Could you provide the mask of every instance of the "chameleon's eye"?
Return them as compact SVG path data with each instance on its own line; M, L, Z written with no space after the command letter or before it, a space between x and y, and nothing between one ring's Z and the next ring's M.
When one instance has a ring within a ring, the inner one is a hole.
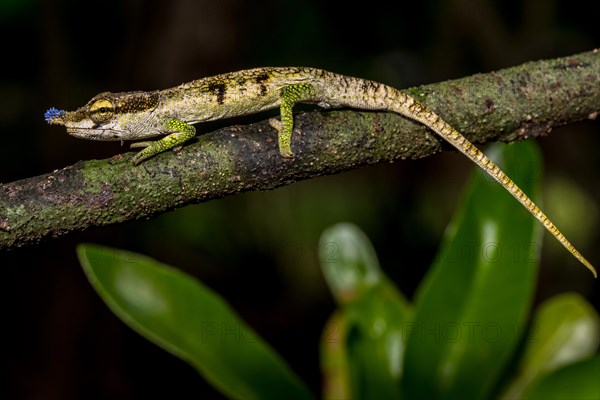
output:
M89 108L89 114L91 119L95 122L103 122L107 120L112 116L114 111L114 107L112 102L106 99L101 99L94 102Z

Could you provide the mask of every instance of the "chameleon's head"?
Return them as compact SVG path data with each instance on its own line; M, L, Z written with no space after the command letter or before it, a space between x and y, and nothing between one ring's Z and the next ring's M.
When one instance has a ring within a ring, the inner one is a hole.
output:
M70 135L86 139L97 140L126 140L136 138L140 131L145 131L145 136L160 135L154 123L153 112L158 104L158 92L139 92L117 93L104 92L94 97L84 106L74 111L69 112L50 108L45 114L45 120L52 125L64 125Z

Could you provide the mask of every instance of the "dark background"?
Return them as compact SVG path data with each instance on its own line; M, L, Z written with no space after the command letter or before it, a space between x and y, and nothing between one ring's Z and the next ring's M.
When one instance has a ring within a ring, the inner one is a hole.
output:
M219 396L190 367L137 335L111 314L86 281L73 250L79 242L93 242L140 252L190 272L225 297L251 326L273 345L315 392L319 393L318 342L324 323L335 307L316 264L316 244L321 231L336 221L352 221L361 227L373 242L384 270L409 297L427 270L471 170L470 162L453 151L425 159L378 166L298 183L269 192L249 193L173 211L155 219L90 230L27 248L0 253L2 332L0 399L131 399L155 397ZM89 142L70 137L61 128L46 126L42 116L49 106L73 110L99 92L161 89L205 76L252 67L296 65L313 66L380 81L401 88L495 70L533 60L570 55L599 46L600 2L578 0L478 1L461 0L405 2L303 2L220 0L121 1L113 2L2 0L0 7L1 66L0 83L0 182L5 183L59 169L82 159L105 158L127 150L118 143ZM538 140L545 158L544 208L588 259L599 264L600 126L595 120L555 129L549 136ZM577 291L598 306L598 284L577 261L546 234L536 303L560 292ZM199 125L199 132L207 132L240 120Z

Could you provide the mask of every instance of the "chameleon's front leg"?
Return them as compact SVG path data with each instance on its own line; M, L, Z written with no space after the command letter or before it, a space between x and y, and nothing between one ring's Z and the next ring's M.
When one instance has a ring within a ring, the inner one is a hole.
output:
M269 122L278 132L278 142L280 154L284 157L293 157L293 153L291 147L291 137L294 125L293 118L293 107L295 103L310 100L314 100L316 96L316 90L312 84L307 83L303 84L297 84L284 87L281 91L280 121L273 118Z
M133 161L136 166L143 161L155 155L183 144L184 143L195 136L196 132L195 127L189 124L179 120L170 118L164 121L164 127L168 136L156 141L150 142L139 142L131 144L131 148L136 148L143 147L145 148L133 157Z

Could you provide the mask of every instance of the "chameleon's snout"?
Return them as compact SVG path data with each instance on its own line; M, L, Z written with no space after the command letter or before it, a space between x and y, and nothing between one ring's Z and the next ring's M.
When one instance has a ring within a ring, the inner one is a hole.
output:
M48 124L63 124L63 122L62 117L66 114L66 110L59 110L53 107L52 107L45 112L44 117L45 119Z

